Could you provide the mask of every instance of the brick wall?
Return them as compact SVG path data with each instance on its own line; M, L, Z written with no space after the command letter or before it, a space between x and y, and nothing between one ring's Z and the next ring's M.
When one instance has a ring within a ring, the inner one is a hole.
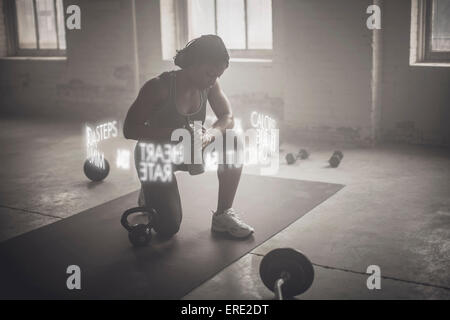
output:
M2 0L0 3L0 57L3 57L7 55L7 51L6 34L6 30L4 14L4 7L3 9L4 4Z
M409 66L411 0L397 0L395 1L384 1L383 32L384 45L383 60L383 98L382 123L384 139L419 144L450 145L450 128L449 124L450 114L450 67L435 67Z
M273 116L292 135L314 135L335 136L350 131L358 131L363 136L370 121L370 71L371 65L370 34L365 27L365 15L366 1L348 0L343 3L330 0L315 1L311 0L273 0L274 59L272 63L244 62L232 62L221 80L222 86L232 102L235 115L245 121L251 111L262 110ZM64 4L80 4L82 16L82 30L67 31L67 61L18 60L1 60L0 66L4 72L0 76L0 91L2 95L2 112L92 120L109 117L122 118L134 98L134 59L131 12L131 1L121 0L70 0ZM172 62L162 60L159 0L136 0L136 15L140 84L163 71L176 68Z
M131 14L131 2L124 0L97 0L93 1L79 0L65 1L65 5L72 4L80 5L81 11L81 30L66 30L67 48L67 59L0 59L0 92L2 103L1 112L11 114L76 119L90 121L100 121L104 118L123 118L134 97L134 71Z
M280 62L277 66L281 69L279 73L282 78L286 125L292 132L294 137L321 137L342 140L363 140L370 136L371 80L372 54L372 32L366 28L366 9L370 1L353 0L341 1L325 0L317 1L309 0L299 1L289 0L283 2L280 38L278 47Z
M225 92L230 98L236 116L246 118L252 110L264 110L278 120L283 129L281 135L296 139L309 137L349 141L363 141L370 136L371 120L371 104L372 32L366 28L366 8L372 1L360 0L301 0L273 0L274 59L272 63L244 62L232 62L220 81ZM131 0L65 0L65 4L79 4L82 11L82 30L67 31L67 60L22 60L0 59L0 92L2 113L88 120L99 120L112 117L122 119L135 97L134 78L134 51ZM398 123L413 120L413 127L438 136L449 135L442 122L448 108L449 69L411 69L408 65L409 0L393 2L386 1L386 24L384 25L385 57L383 61L384 87L382 126L386 134L396 128ZM176 69L172 62L162 60L159 0L136 0L136 15L139 75L140 84L166 70ZM434 105L428 108L427 114L421 112L430 97L435 97ZM0 55L4 48L0 44ZM414 89L409 90L411 82Z

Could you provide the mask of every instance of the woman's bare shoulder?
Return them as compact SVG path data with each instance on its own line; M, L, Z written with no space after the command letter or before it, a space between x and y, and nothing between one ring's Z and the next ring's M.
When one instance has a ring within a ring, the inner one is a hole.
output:
M168 72L164 72L158 76L150 79L146 81L142 87L140 92L143 96L148 97L153 101L161 101L166 99L169 93L169 81L170 81Z

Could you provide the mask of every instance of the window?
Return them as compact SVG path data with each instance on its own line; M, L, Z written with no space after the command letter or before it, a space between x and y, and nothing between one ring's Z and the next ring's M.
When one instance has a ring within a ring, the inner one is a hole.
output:
M22 56L57 56L65 54L66 47L63 5L62 0L17 0L13 1L8 1L6 9L8 13L9 45L11 54Z
M205 34L215 34L221 37L230 52L232 58L270 58L272 50L272 0L161 0L161 18L163 59L171 59L175 53L175 49L181 48L190 40Z
M450 0L416 0L412 2L411 47L411 55L410 60L411 64L429 63L433 64L437 64L441 63L450 64Z

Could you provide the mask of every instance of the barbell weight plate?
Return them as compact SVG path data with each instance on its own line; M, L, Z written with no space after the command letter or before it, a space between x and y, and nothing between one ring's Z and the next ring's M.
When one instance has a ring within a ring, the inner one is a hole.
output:
M284 297L293 297L303 293L309 289L313 282L314 278L314 269L312 264L306 256L300 252L291 248L279 248L272 251L265 255L260 264L260 277L267 288L273 291L276 280L282 277L283 273L289 274L289 279L282 285L282 293Z

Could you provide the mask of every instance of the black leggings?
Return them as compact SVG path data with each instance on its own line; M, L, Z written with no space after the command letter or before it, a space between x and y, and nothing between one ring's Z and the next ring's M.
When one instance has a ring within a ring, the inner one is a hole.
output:
M182 164L181 165L172 165L172 174L171 181L163 182L159 181L151 182L141 182L142 189L144 196L146 206L150 207L156 210L157 214L154 221L153 228L159 235L165 238L171 237L179 231L182 219L182 209L179 190L175 174L176 171L187 171L187 166ZM134 154L135 158L135 165L139 177L140 171L141 147L137 143ZM226 140L224 135L224 154L226 154ZM238 146L235 140L234 150L236 151ZM163 144L160 142L152 142L155 144ZM219 171L221 167L219 164Z
M141 186L143 193L146 205L156 210L157 214L154 221L153 228L157 233L164 237L170 237L178 232L182 218L182 210L180 196L177 182L175 174L175 170L185 169L184 167L176 168L172 165L172 174L171 181L167 182L162 182L158 181L152 182L141 182ZM135 149L135 166L139 176L141 154L139 145L137 145Z

